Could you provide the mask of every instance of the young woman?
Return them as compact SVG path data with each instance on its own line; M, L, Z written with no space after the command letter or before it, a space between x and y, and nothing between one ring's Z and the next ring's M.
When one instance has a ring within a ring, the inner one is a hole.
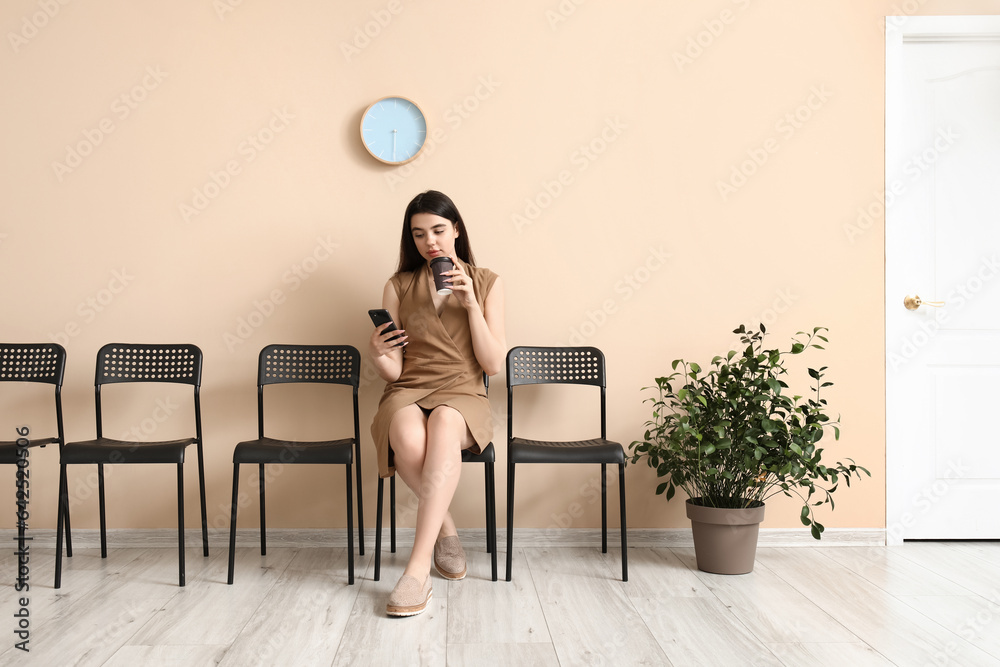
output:
M404 213L398 270L385 285L382 304L401 331L384 332L388 324L377 327L370 338L369 354L379 374L387 383L371 428L377 450L380 477L387 477L396 472L418 498L415 539L410 558L386 605L389 616L409 616L423 612L432 595L430 572L432 563L444 579L463 579L466 573L465 557L449 507L459 481L462 449L478 451L493 439L493 421L483 382L483 373L497 374L505 362L504 295L500 278L490 270L476 266L464 221L450 198L435 190L416 195ZM453 294L440 296L435 289L429 262L443 256L451 257L455 268L447 274Z

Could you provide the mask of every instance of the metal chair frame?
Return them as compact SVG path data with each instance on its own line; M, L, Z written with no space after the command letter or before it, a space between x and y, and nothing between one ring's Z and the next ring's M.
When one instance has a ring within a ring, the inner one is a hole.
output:
M57 343L0 343L0 382L40 383L53 385L57 435L53 437L34 437L29 432L27 449L35 447L44 448L49 444L57 444L60 453L65 444L64 426L61 395L66 363L66 349ZM0 441L0 461L16 465L20 450L25 451L15 441ZM67 556L72 557L72 550L70 520L67 512L65 519L65 535ZM18 543L22 545L26 539L24 522L18 521Z
M625 461L624 450L619 443L606 440L606 379L604 354L595 347L543 347L521 346L509 350L506 361L508 402L507 426L508 466L506 580L511 582L515 470L515 463L601 463L602 525L602 553L607 553L607 464L617 464L619 468L620 510L622 561L622 581L628 581L627 556L625 485L624 475ZM532 384L571 384L596 386L600 388L600 440L549 442L527 440L513 437L513 387Z
M351 468L355 468L357 485L359 555L364 555L364 539L358 392L360 373L360 352L351 345L269 345L261 350L258 361L257 400L258 440L239 443L234 451L234 462L229 551L228 585L234 582L236 529L240 464L258 464L258 478L261 556L266 554L265 467L266 463L309 464L346 464L347 521L349 574L349 584L354 584L353 510ZM265 437L264 414L264 386L279 384L304 384L309 383L335 384L352 386L354 438L335 441L304 442L275 440ZM290 451L299 453L288 458L284 456Z
M209 554L200 392L203 354L197 346L189 344L129 344L113 343L104 346L98 351L95 379L96 440L66 443L62 450L60 477L60 511L58 515L55 589L61 586L62 562L61 549L63 516L68 516L69 506L67 478L67 464L98 464L101 558L107 558L104 464L167 463L176 465L177 475L179 586L185 586L184 509L184 454L187 447L193 444L197 446L203 553L206 558ZM195 434L193 438L171 441L134 442L103 438L103 421L102 389L104 385L122 383L167 383L192 385L193 391Z

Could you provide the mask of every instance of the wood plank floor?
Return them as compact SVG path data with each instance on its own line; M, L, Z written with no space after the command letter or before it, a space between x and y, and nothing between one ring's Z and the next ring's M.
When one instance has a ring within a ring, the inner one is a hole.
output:
M109 548L109 559L101 560L98 549L80 549L64 563L63 588L53 590L54 550L31 551L30 654L14 649L15 614L19 608L12 548L0 555L0 665L570 665L848 665L852 667L898 665L1000 665L1000 543L992 542L908 543L899 547L828 547L760 548L754 573L740 576L711 575L697 571L692 548L630 548L630 582L621 583L619 551L579 547L522 547L515 550L513 582L502 581L504 554L500 553L501 582L490 582L490 560L480 544L469 544L469 577L450 583L433 574L434 597L426 614L411 618L388 618L384 612L386 598L405 564L406 550L382 555L382 581L374 582L371 548L357 560L357 584L347 585L345 548L275 547L264 557L253 547L238 548L235 585L226 585L227 552L217 547L206 560L196 548L187 551L187 587L176 586L176 550L165 548Z

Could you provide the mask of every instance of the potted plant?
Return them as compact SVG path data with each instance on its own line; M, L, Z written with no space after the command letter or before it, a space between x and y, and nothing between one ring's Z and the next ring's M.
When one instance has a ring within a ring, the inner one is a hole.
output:
M759 331L736 328L744 349L713 358L708 368L679 359L672 362L673 374L655 379L657 395L645 400L652 403L653 418L647 422L643 441L631 442L632 464L644 458L663 480L655 490L669 501L680 487L688 496L687 513L692 522L699 570L730 574L752 571L759 524L763 519L764 501L778 493L802 499L800 519L819 540L825 527L816 520L813 508L828 503L834 508L833 494L841 481L849 485L852 477L870 473L850 460L830 466L822 463L823 450L817 446L829 427L839 440L839 420L831 420L821 390L833 384L823 380L826 367L807 370L814 384L809 398L791 394L784 379L788 374L785 364L787 355L798 355L810 348L823 349L816 341L828 342L819 326L810 333L798 332L789 350L764 349L765 326L761 323Z

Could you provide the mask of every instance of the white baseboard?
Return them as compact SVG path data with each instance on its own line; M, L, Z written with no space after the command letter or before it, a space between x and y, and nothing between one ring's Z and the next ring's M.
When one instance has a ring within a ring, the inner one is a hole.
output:
M846 529L828 528L820 541L813 539L807 529L760 529L759 547L848 546L886 546L886 529ZM515 528L513 538L515 547L576 547L599 546L601 542L601 529L555 529ZM274 547L347 547L347 537L345 528L332 529L268 529L267 544ZM107 540L109 548L177 548L177 532L173 529L108 529ZM628 546L638 548L694 547L690 529L629 529L627 536ZM95 529L77 529L72 532L73 546L77 548L100 548L100 532ZM34 548L55 548L55 529L28 530ZM259 544L259 529L238 529L237 542L238 547L249 547ZM211 548L228 548L229 531L225 529L209 529L209 542ZM469 544L485 543L486 529L460 529L461 538ZM195 548L201 544L200 529L186 529L185 541L186 547ZM412 544L414 528L397 528L398 545ZM0 544L16 545L17 530L4 528L0 533ZM620 533L615 526L608 531L608 547L613 548L620 546ZM506 542L506 529L500 528L497 535L497 544L502 550ZM365 539L366 545L375 545L374 529L367 529ZM389 531L385 526L382 538L383 548L388 549Z

